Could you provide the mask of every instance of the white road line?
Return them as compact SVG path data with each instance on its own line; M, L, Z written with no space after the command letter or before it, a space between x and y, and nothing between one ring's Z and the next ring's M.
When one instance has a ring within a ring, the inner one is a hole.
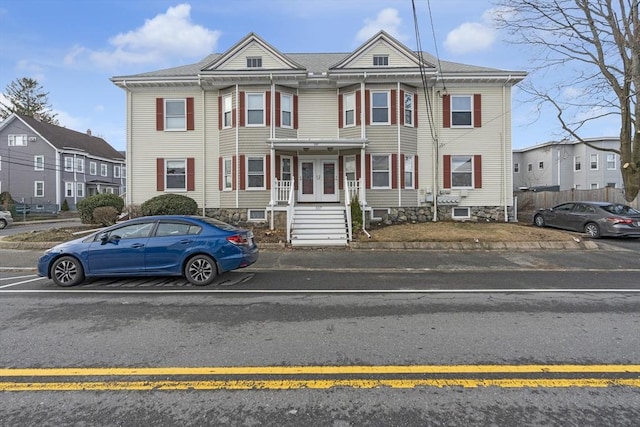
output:
M0 289L2 289L23 284L41 280L44 280L48 278L42 277L36 277L34 278L29 280L19 281L21 282L11 283L6 285L0 286ZM5 292L7 291L2 291Z
M28 278L32 277L36 277L38 275L32 274L31 275L19 276L8 277L4 278L0 278L0 281L6 281L18 279Z
M494 293L498 294L509 293L640 293L640 289L627 289L623 288L609 289L590 289L586 288L540 289L531 288L527 289L403 289L354 290L342 289L336 290L326 289L310 290L306 289L294 290L274 290L266 289L244 290L222 289L216 290L182 289L168 290L164 289L156 290L99 290L93 289L89 290L77 289L33 290L17 290L13 289L0 291L0 293L61 293L68 294L72 293L81 294L408 294L412 293L421 294L473 294Z

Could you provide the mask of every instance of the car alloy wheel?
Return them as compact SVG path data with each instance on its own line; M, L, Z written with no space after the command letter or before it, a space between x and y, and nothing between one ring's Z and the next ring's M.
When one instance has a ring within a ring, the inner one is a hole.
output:
M84 280L84 273L83 268L79 261L75 258L66 256L58 259L53 263L51 270L51 275L53 280L58 286L65 287L69 287L74 286L80 283Z
M534 221L535 225L539 227L544 227L545 225L545 221L542 215L541 216L540 214L535 216Z
M185 278L192 284L198 286L205 286L210 284L214 281L217 272L215 263L212 258L206 255L196 255L188 261L185 267Z
M591 238L599 238L600 236L600 230L597 224L593 223L588 223L587 225L586 223L584 230L587 235Z
M7 221L3 219L0 219L0 229L4 229L7 225Z

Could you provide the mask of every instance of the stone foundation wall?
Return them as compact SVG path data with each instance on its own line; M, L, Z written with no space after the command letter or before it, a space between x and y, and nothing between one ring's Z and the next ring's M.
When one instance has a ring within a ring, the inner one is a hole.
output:
M433 206L424 206L422 207L409 207L391 208L389 213L383 216L381 223L388 225L407 223L413 223L428 222L433 220ZM460 221L479 222L504 222L504 206L486 206L484 207L470 207L470 218ZM438 206L438 220L452 220L452 206ZM509 218L513 218L513 208L509 207L507 212ZM368 226L372 220L367 218Z

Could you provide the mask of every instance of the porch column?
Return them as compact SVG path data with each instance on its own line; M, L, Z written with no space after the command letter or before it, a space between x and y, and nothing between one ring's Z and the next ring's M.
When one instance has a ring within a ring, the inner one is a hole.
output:
M367 174L366 167L366 152L364 144L361 148L361 154L360 156L361 164L360 168L361 172L359 190L359 199L360 203L363 208L367 205L366 196L366 172Z
M270 198L271 196L270 205L270 213L271 211L270 220L270 229L273 230L275 229L274 212L274 208L277 203L277 191L278 191L276 178L276 173L275 169L276 165L275 150L274 144L272 142L270 145L270 165L271 177L268 178L271 180L271 185Z

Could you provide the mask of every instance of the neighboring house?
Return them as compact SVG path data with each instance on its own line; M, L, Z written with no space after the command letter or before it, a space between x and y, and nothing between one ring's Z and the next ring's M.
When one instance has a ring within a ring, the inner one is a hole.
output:
M85 133L78 132L44 122L32 117L13 114L0 124L0 192L8 191L16 201L31 205L31 211L45 210L57 213L65 199L70 209L74 210L77 202L89 196L99 193L111 193L124 196L126 185L126 170L125 157L101 138L93 136L89 130Z
M284 221L299 216L289 204L292 200L297 207L345 206L346 188L351 196L357 195L369 219L391 221L424 221L444 219L473 219L479 216L505 220L512 208L511 141L511 88L527 74L442 61L428 54L414 52L384 32L380 32L351 53L282 53L252 32L224 53L209 55L197 64L134 75L113 77L112 82L126 91L128 181L127 204L139 204L154 196L166 193L180 193L195 199L206 214L226 220L237 219Z
M618 154L593 148L580 141L573 141L563 140L549 142L526 148L513 150L513 180L514 190L539 190L543 189L558 190L580 189L584 190L608 187L623 189L623 183L620 171L620 158ZM620 149L620 138L610 137L584 139L591 145L605 149Z

